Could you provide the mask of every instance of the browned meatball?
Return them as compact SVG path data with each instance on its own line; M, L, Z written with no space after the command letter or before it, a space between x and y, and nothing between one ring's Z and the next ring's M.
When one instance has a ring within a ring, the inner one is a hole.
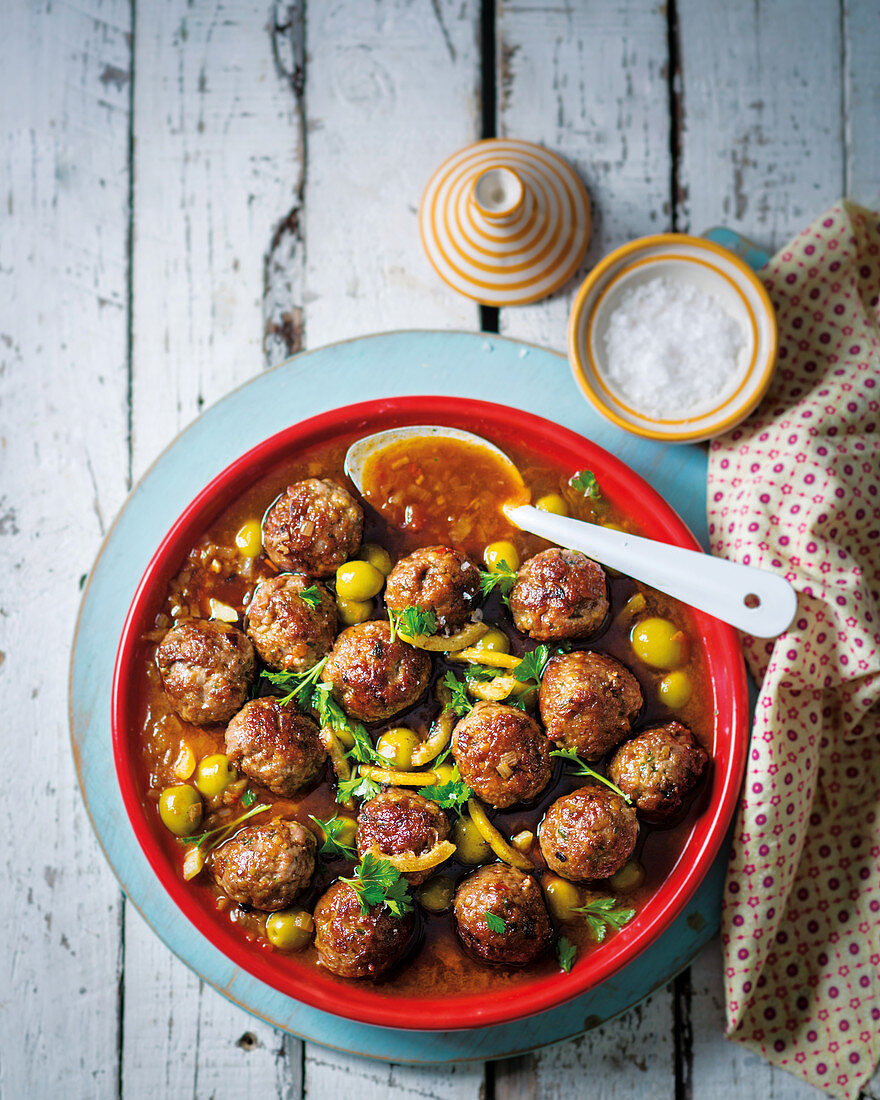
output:
M553 657L547 664L541 683L539 695L540 715L549 736L561 746L573 749L588 760L598 759L624 739L630 732L632 719L638 714L643 702L639 683L627 668L609 656L583 651L578 651Z
M322 680L333 685L333 694L351 717L369 722L384 720L415 703L427 686L431 670L431 662L427 654L396 638L392 641L389 622L384 621L370 621L344 629L337 638L321 675Z
M282 706L277 699L267 697L248 702L228 724L225 735L226 749L230 762L255 781L278 795L290 797L309 784L320 772L327 755L315 724L292 706Z
M214 621L189 620L178 624L169 631L157 649L156 660L165 693L177 714L186 721L199 725L226 722L242 705L248 696L255 670L255 656L252 644L242 632L230 624Z
M358 817L357 834L357 848L360 858L375 844L382 855L410 854L416 856L424 854L449 837L450 827L446 816L437 804L414 792L400 789L388 789L363 804ZM413 884L422 883L432 871L412 872L405 875Z
M385 595L386 606L399 611L411 606L426 611L435 611L440 631L452 632L463 626L476 606L480 587L479 572L463 552L448 547L436 546L419 549L399 561L388 577Z
M619 748L608 766L609 775L640 810L657 817L668 817L680 808L683 798L696 784L708 761L708 755L696 741L688 727L675 720L662 726L646 730Z
M263 544L268 557L280 570L320 577L329 576L343 563L352 557L360 545L363 529L363 513L361 507L345 488L333 480L309 478L289 486L270 507L263 521Z
M462 779L483 800L498 808L532 800L545 788L551 777L550 743L546 735L532 718L516 708L496 702L478 702L467 716L456 724L451 749Z
M551 548L530 558L520 569L510 595L510 605L516 627L538 641L585 637L595 632L602 624L609 609L605 576L601 566L580 552L568 549Z
M634 849L638 833L636 811L614 792L604 786L590 785L572 792L556 800L547 811L540 828L540 848L549 867L558 874L572 881L581 882L610 877L625 864Z
M309 883L314 870L316 843L314 834L297 821L278 817L264 824L247 826L212 854L212 872L221 891L234 901L268 912L288 907Z
M247 613L247 633L264 663L272 669L300 672L307 670L329 652L336 634L337 616L335 601L325 587L302 574L283 574L261 582L256 588ZM303 590L315 588L308 601L300 596Z
M363 913L356 893L348 883L337 881L320 898L314 910L315 945L321 964L336 975L351 978L378 978L400 961L406 952L411 939L415 921L414 913L410 911L402 918L397 917L384 905L372 906L367 913Z
M458 885L454 900L454 911L458 933L466 949L479 960L491 963L521 966L530 963L548 947L552 936L550 921L540 886L534 878L502 863L482 867L465 877ZM504 922L503 930L494 930L489 927L488 913Z

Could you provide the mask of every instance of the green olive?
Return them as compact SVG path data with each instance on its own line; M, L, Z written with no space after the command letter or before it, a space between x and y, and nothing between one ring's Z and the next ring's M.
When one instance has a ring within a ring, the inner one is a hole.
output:
M687 673L683 671L672 671L662 678L659 684L659 694L662 701L667 707L674 710L684 707L691 697L693 689L692 683Z
M385 578L382 572L367 561L353 560L340 565L336 572L336 592L338 597L343 600L366 601L371 599L379 593L383 587Z
M572 911L577 907L581 906L583 902L581 891L575 884L559 876L548 875L543 878L543 887L548 907L555 918L560 921L565 921L575 919L577 915Z
M441 785L452 781L454 777L454 765L448 762L444 762L436 766L432 766L430 769L436 776L436 784Z
M373 613L373 604L371 600L362 601L343 599L337 599L337 611L340 622L346 626L355 625L367 621Z
M449 909L452 904L455 886L453 880L445 876L440 875L432 878L420 886L417 891L417 900L424 909L431 913L440 914Z
M299 951L306 947L311 941L314 929L314 924L311 914L302 909L291 909L272 912L266 919L266 936L275 947L287 951Z
M398 770L409 770L412 766L412 752L420 740L412 729L404 727L395 727L382 733L376 744L376 751L387 760L390 766Z
M629 893L641 886L644 881L646 872L644 868L638 860L631 859L609 879L610 886L615 893Z
M685 664L688 658L688 637L676 625L668 620L656 617L640 620L631 630L631 645L636 656L646 664L661 669L675 669Z
M159 797L159 815L165 827L176 836L181 837L192 835L200 825L202 817L202 802L196 790L188 784L182 784L165 789Z
M210 798L219 795L232 782L238 777L235 769L231 767L227 755L220 753L216 753L203 758L197 765L194 776L195 785L202 794Z
M492 627L482 637L475 642L473 648L479 650L484 650L506 654L510 652L510 642L508 637L502 630Z
M507 540L499 540L486 546L483 553L483 558L489 572L498 572L504 566L513 571L518 571L521 561L519 553L513 543Z
M385 576L389 575L393 567L391 556L382 546L374 543L364 543L357 557L367 562Z
M455 822L452 829L452 839L456 846L456 856L461 862L471 865L477 865L487 863L493 856L492 849L469 817L462 817Z
M534 506L540 510L562 516L568 516L569 512L567 504L564 498L559 493L553 493L540 497Z

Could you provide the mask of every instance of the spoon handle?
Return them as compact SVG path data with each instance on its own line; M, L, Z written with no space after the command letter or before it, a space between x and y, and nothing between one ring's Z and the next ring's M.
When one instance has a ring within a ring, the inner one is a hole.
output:
M582 521L545 512L529 505L506 509L508 518L519 527L565 547L581 551L598 561L700 610L707 612L754 637L772 638L788 629L797 610L797 592L787 581L776 573L739 564L696 551L685 549Z

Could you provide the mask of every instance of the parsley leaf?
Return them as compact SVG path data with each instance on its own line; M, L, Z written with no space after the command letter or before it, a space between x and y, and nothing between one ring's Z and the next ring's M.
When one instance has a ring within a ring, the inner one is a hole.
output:
M504 602L508 604L508 598L517 577L516 571L511 569L503 559L496 563L491 571L480 571L480 582L482 597L486 597L497 587Z
M280 705L287 705L294 700L302 711L307 711L316 705L315 700L316 691L324 690L316 686L321 672L328 659L325 657L303 673L287 671L274 672L264 669L260 675L270 681L273 685L291 689L288 694L279 700Z
M249 788L246 789L241 798L242 805L246 808L250 807L256 802L257 796L255 792Z
M511 670L511 675L518 681L534 680L539 682L551 655L548 645L540 644L532 651L524 655L519 665Z
M405 640L410 640L417 637L425 637L434 635L437 630L437 620L436 613L432 610L423 610L416 607L410 606L403 609L387 608L391 629L391 638L392 642L398 634Z
M444 686L449 689L451 696L448 706L459 716L465 716L474 708L467 696L466 685L459 680L452 671L448 671L443 679Z
M270 804L259 804L253 806L237 818L222 824L199 835L184 838L184 844L188 846L193 845L208 851L221 845L238 827L242 823L257 814L271 808Z
M399 919L412 909L412 902L409 894L407 881L389 861L376 858L371 852L367 852L360 863L355 869L353 878L344 878L340 880L350 885L357 894L362 914L367 915L371 908L378 905L384 905Z
M473 795L472 789L460 779L458 766L454 764L451 779L447 782L419 789L418 793L423 797L434 802L443 809L453 809L461 815L461 808Z
M374 763L383 767L388 767L388 760L376 751L370 738L364 726L359 723L349 723L347 728L354 740L354 745L345 753L346 757L353 759L359 763Z
M507 929L507 923L504 919L489 911L485 911L486 922L488 927L492 932L499 933L504 933Z
M602 499L598 487L597 479L591 470L582 470L575 473L569 481L569 485L577 491L582 493L585 497L590 498L598 502Z
M313 585L302 590L298 593L300 599L313 609L319 606L321 602L321 592L317 586Z
M474 681L479 682L487 682L493 680L500 672L497 668L491 668L477 664L469 664L463 669L463 674L467 683Z
M577 955L577 946L565 937L560 937L557 942L557 957L563 972L570 973Z
M601 943L605 938L608 926L618 931L635 916L636 911L632 909L616 908L616 898L600 898L589 902L583 906L575 908L571 911L584 914L586 921L592 932L597 942Z
M593 769L579 757L574 749L567 748L552 750L550 756L560 757L573 763L577 766L570 774L574 776L582 776L597 780L613 791L625 800L627 804L631 804L629 797L609 779Z
M334 858L340 858L348 860L357 860L356 850L339 839L349 819L345 819L336 816L325 821L318 818L313 815L309 815L310 819L319 827L324 836L324 840L319 850L320 854L328 855Z
M376 797L381 791L381 786L370 778L361 777L356 772L349 780L339 780L336 801L340 803L346 803L352 798L357 798L365 800L370 800Z

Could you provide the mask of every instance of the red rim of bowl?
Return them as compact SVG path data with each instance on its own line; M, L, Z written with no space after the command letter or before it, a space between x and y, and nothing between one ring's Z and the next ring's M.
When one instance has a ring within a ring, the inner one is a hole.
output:
M117 651L111 699L112 742L117 775L129 820L149 863L169 895L198 930L236 965L281 993L323 1011L368 1024L409 1029L448 1030L508 1023L557 1006L600 984L630 962L661 935L684 908L714 860L736 808L747 750L747 697L744 665L737 634L730 626L695 610L691 612L704 646L717 715L714 736L714 763L710 772L711 802L694 822L668 878L632 922L601 947L578 962L569 975L561 972L493 992L443 997L396 997L368 984L345 983L252 944L234 931L227 918L205 902L203 892L185 883L163 847L158 816L145 806L135 769L137 738L129 736L137 703L136 676L127 674L143 633L149 628L148 615L190 546L247 485L299 451L357 431L364 434L406 424L437 423L485 434L503 448L511 442L552 461L593 468L607 497L637 521L648 536L696 550L700 546L679 516L641 477L598 445L548 420L515 408L463 398L414 396L364 402L329 411L290 426L250 450L217 475L182 513L154 553L132 600Z

